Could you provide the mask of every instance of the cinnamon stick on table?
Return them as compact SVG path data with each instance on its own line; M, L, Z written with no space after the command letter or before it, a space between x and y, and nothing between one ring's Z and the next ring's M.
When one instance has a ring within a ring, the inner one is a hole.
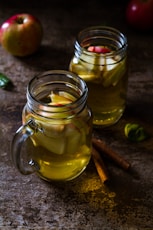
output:
M107 156L115 162L121 167L126 170L128 170L130 167L131 166L130 163L117 153L112 150L112 149L107 146L106 145L102 140L94 138L92 138L92 142L94 147L98 150L102 152L105 156Z
M93 147L92 150L92 158L94 162L98 173L100 178L103 183L106 183L109 179L108 173L103 161L103 160L98 151Z

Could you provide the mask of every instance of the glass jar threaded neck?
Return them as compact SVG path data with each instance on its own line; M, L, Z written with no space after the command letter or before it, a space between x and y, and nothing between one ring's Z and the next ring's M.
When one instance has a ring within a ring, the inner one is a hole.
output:
M105 56L105 60L106 59L117 57L117 62L124 58L126 54L127 48L127 38L118 30L114 28L106 26L92 26L94 27L89 27L79 32L79 33L76 39L75 46L75 55L77 58L79 57L89 63L92 63L96 56L98 58ZM88 47L90 47L91 46L102 46L107 47L112 51L104 54L100 53L92 52L88 51ZM116 62L116 60L113 61Z
M88 93L88 89L85 82L75 74L68 71L62 70L51 70L37 76L30 81L27 90L27 104L30 110L37 115L52 119L60 118L65 119L74 116L83 110L86 104L87 97ZM52 93L54 96L55 101L52 101Z

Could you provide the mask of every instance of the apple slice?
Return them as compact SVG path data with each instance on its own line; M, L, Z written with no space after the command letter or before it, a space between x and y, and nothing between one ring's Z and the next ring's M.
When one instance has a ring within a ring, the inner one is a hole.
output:
M114 68L105 72L103 75L103 85L104 87L108 87L112 85L113 86L117 85L117 84L123 76L124 75L126 70L125 65L125 60L122 60L122 61L115 65L111 65L115 67Z
M111 51L108 47L102 46L89 46L87 50L91 52L100 53L104 54L112 52Z
M68 94L64 93L66 95L55 94L54 92L50 92L52 93L48 96L51 98L51 102L48 104L51 105L60 106L72 103L74 100L74 98L72 101L72 96L70 100L70 97L68 97Z
M53 92L51 92L51 94L47 97L50 97L52 101L47 104L55 106L55 113L51 114L53 115L50 117L55 119L51 119L47 122L46 122L42 119L40 122L41 127L43 127L43 133L40 132L36 133L35 138L35 143L36 145L40 145L44 147L50 151L56 154L63 154L65 153L70 154L75 152L79 147L81 144L85 143L84 136L85 135L84 131L82 127L82 120L81 118L76 118L67 119L70 115L74 115L71 111L61 112L60 107L64 105L71 104L75 99L73 96L68 93L64 92L59 92L59 94L57 94ZM49 117L50 113L48 113Z
M32 138L34 145L39 146L39 145L45 148L52 153L61 155L64 154L74 154L82 145L86 144L86 137L88 130L87 128L87 124L83 123L81 118L74 118L72 119L67 121L67 122L63 120L63 123L59 124L53 124L49 122L41 121L40 124L42 128L43 126L43 132L37 132Z

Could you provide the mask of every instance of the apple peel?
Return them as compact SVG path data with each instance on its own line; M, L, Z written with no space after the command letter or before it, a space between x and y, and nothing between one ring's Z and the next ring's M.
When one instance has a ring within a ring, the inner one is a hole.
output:
M87 50L91 52L100 53L104 54L112 52L111 51L108 47L100 46L89 46Z

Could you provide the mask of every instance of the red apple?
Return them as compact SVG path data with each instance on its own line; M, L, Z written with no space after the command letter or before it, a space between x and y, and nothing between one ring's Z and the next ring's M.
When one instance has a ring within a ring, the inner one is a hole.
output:
M130 0L128 4L127 3L126 14L126 18L128 23L135 28L141 30L148 30L153 29L153 0Z
M1 25L0 30L0 41L2 46L10 53L15 56L23 57L26 56L33 54L39 47L41 43L43 35L43 30L41 22L35 17L32 15L24 13L20 14L18 14L13 16L8 19Z

